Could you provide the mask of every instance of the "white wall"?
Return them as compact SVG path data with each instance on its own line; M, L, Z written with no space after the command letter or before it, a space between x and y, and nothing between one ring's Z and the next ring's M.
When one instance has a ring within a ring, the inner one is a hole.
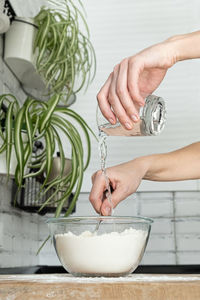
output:
M10 2L17 16L24 17L33 17L38 13L41 6L45 4L45 0L10 0Z

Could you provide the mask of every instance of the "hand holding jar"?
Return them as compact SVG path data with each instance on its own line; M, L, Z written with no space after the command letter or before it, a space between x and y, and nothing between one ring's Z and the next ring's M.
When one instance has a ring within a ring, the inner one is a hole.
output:
M200 31L189 33L190 34L179 35L172 37L163 42L154 45L149 47L134 55L124 59L118 64L114 68L112 72L99 92L97 96L98 103L101 111L104 116L111 124L116 124L116 117L125 129L132 130L134 123L139 122L139 108L145 104L144 99L155 91L162 81L166 74L167 70L177 62L183 60L196 58L200 58Z

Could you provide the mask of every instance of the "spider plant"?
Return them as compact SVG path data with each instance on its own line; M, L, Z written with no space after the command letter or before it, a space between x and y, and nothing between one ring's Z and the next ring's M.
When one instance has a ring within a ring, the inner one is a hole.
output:
M38 53L36 63L37 70L45 80L46 84L50 89L50 93L54 92L59 93L65 91L64 97L68 100L72 93L76 93L82 89L85 84L87 89L87 87L94 77L96 70L96 60L94 50L89 38L89 30L84 16L79 8L74 5L74 1L70 0L48 0L48 1L52 8L42 7L39 13L34 19L38 28L35 40L34 51ZM80 30L79 25L80 21L83 26L84 33ZM75 85L79 80L79 86L74 90ZM82 3L78 0L79 6L83 9Z
M7 174L9 177L10 161L11 154L14 149L17 160L17 165L15 173L15 181L19 188L22 187L24 179L29 177L38 176L45 171L46 175L40 193L38 197L47 193L49 189L54 189L54 193L44 202L40 208L41 211L47 204L55 203L54 196L65 187L64 192L59 200L56 201L56 209L55 216L58 217L60 215L62 208L72 191L74 195L71 203L65 215L66 217L72 212L80 191L82 183L84 170L87 168L90 160L90 139L89 132L93 133L81 116L69 108L57 106L60 99L61 95L57 94L51 97L46 103L32 98L27 98L22 107L18 101L12 94L4 94L0 96L0 137L2 141L0 148L0 155L6 150ZM60 153L61 167L60 174L50 182L48 178L51 171L52 161L56 148ZM66 147L66 140L71 146L72 172L64 177L63 172L65 162L64 147ZM44 146L43 152L38 155L33 154L33 147L35 142L43 140ZM77 125L82 129L86 139L86 158L85 163L83 158L84 154L82 139L78 130ZM22 136L24 129L27 135L27 141L23 144ZM26 174L25 171L27 166L36 172ZM65 134L61 141L60 133ZM62 140L65 140L65 146L62 141ZM7 108L6 114L5 107Z

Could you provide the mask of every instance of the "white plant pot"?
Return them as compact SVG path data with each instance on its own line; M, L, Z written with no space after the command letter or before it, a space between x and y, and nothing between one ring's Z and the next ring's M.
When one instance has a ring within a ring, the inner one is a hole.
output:
M32 18L26 18L16 17L5 36L5 42L4 59L7 64L22 84L30 88L37 89L41 91L45 91L46 89L45 84L43 80L36 70L36 56L33 52L34 41L37 29Z
M10 176L11 178L15 176L15 172L17 165L17 161L14 146L12 149L10 163ZM6 157L6 151L2 152L4 153L0 153L0 175L7 175ZM22 133L22 138L24 143L28 142L27 141L27 135L26 133ZM2 140L0 136L0 147L2 144ZM26 168L25 172L26 174L26 170L27 170Z

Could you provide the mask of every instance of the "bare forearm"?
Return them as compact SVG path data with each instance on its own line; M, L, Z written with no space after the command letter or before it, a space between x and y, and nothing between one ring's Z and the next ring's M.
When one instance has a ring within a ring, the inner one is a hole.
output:
M168 39L166 42L170 44L170 47L172 47L174 52L175 57L174 59L176 62L179 61L190 59L200 58L200 31L195 31L197 32L194 32L186 34L174 36Z
M174 181L179 180L200 179L200 142L189 145L181 149L168 153L162 154L156 154L142 157L138 158L138 163L143 167L144 173L143 179L155 181Z

